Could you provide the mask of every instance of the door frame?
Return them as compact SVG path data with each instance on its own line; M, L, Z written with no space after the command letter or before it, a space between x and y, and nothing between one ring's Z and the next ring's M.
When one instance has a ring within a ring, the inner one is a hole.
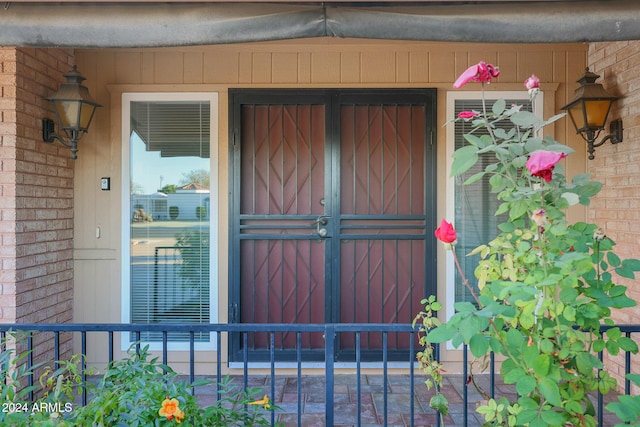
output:
M392 95L405 102L417 102L425 105L425 178L424 189L431 197L425 197L425 295L437 295L436 239L429 239L429 230L435 229L437 222L437 158L436 141L437 93L436 89L274 89L240 89L229 89L229 278L228 323L240 323L240 270L236 265L240 250L239 230L236 225L240 214L240 181L241 169L240 148L241 104L266 104L297 103L302 104L321 103L329 107L325 119L325 160L326 166L325 181L326 205L329 212L335 213L340 205L339 195L340 183L340 105L345 102L358 103L380 103L380 96L384 102ZM340 311L339 285L328 286L334 279L340 281L339 239L330 239L326 249L325 276L325 319L332 319L333 323L339 323ZM231 334L229 338L229 358L230 362L242 360L241 340L239 334ZM340 232L339 221L332 221L329 228L329 236L335 236ZM350 355L353 351L341 351L336 344L335 360L339 354ZM254 361L267 361L268 352L257 357ZM310 362L324 360L324 352L320 358L309 358Z

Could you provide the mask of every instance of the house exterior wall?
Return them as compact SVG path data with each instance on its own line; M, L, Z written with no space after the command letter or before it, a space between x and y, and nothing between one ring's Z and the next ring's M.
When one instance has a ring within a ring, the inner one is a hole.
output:
M0 275L0 323L51 323L68 322L73 319L73 265L74 165L65 146L42 143L41 117L54 117L46 97L53 94L74 62L73 51L68 49L0 48L0 201L0 256L2 264ZM71 336L61 337L60 349L62 356L71 350ZM37 345L36 360L40 352L53 349L53 341L33 344Z
M640 77L637 72L637 67L640 63L640 41L624 41L626 42L592 43L589 47L589 66L592 71L602 76L599 81L613 95L621 97L613 106L611 118L622 118L624 130L624 142L614 145L608 143L596 149L595 159L588 163L588 171L593 174L594 179L604 184L603 190L596 196L588 210L588 220L606 229L606 234L617 243L616 250L621 258L639 258L640 250L640 115L640 93L637 89L640 84ZM615 311L613 316L618 324L640 324L640 309L636 307L631 309ZM640 303L640 279L623 279L618 282L628 287L628 296ZM618 380L624 376L624 357L617 357L612 360L619 374ZM640 367L635 366L636 373Z
M446 162L445 114L446 96L457 76L469 66L482 60L499 66L502 74L487 90L523 90L523 81L533 73L540 77L545 95L544 117L556 114L572 95L575 80L585 68L587 46L583 44L531 45L431 43L324 38L258 43L179 48L137 49L90 49L77 51L77 64L91 93L104 107L98 110L90 132L80 144L79 159L75 165L74 261L75 265L74 322L119 322L121 318L121 260L122 186L121 96L127 92L184 92L213 91L219 93L218 161L219 211L219 267L217 280L219 285L219 321L226 322L227 316L229 204L228 93L229 88L438 88L438 165ZM584 173L586 166L586 154L581 140L568 129L569 124L562 119L546 132L576 149L576 154L568 157L565 164L569 176ZM446 176L444 167L439 171L438 196L438 218L446 216ZM445 251L439 248L438 258L439 294L445 296ZM105 176L112 177L112 191L99 191L99 179ZM585 209L572 208L571 215L576 220L585 219ZM106 355L106 350L96 347L96 358ZM467 90L480 90L479 85L471 85Z

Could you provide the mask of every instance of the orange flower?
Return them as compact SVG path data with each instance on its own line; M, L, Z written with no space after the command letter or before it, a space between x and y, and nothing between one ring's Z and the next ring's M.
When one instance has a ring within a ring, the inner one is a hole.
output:
M166 417L168 421L175 418L176 422L180 423L185 415L183 411L179 409L179 401L174 398L170 399L167 395L167 397L162 403L161 407L158 412L160 416Z
M249 402L250 405L263 405L265 410L266 408L267 410L271 407L268 396L266 395L264 395L263 399L254 401L253 402Z

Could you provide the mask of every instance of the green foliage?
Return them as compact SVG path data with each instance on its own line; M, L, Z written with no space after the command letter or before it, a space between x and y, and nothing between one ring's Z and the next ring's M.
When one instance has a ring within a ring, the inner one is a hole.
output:
M204 219L206 217L207 211L206 206L197 206L195 209L195 213L196 217L200 220Z
M0 343L0 347L7 347L5 351L0 352L0 403L2 407L0 411L0 425L10 427L31 427L76 426L70 419L75 398L82 393L82 377L80 369L82 357L76 354L67 361L59 361L56 369L42 363L27 368L28 351L16 355L12 347L20 344L26 339L26 335L9 332L5 341ZM33 385L29 386L29 376L36 376L36 371L41 372ZM30 402L30 392L39 397Z
M157 358L150 358L147 346L136 352L133 346L129 352L129 357L110 364L103 377L91 394L90 401L86 406L76 409L73 414L74 421L79 425L110 426L136 426L177 425L176 420L169 420L160 416L158 412L165 398L174 398L178 400L180 409L185 415L180 425L185 427L214 426L242 426L269 425L265 417L265 407L249 405L258 394L259 390L240 391L234 388L227 377L221 384L224 398L217 405L201 409L193 392L193 387L211 384L210 380L191 384L178 379L178 375L168 366L158 363Z
M622 422L614 427L632 426L640 427L640 395L630 396L626 395L622 395L617 402L612 402L606 405L607 409L615 413ZM632 382L638 386L640 386L640 374L627 374L627 378Z
M213 406L201 407L193 393L194 387L211 385L212 381L202 380L192 384L179 379L178 374L149 355L148 347L143 347L137 353L132 345L127 358L111 362L97 385L88 382L89 402L85 407L74 405L74 399L82 393L82 357L75 355L68 361L59 361L55 370L42 364L26 369L27 352L14 356L15 352L9 350L0 352L0 402L6 410L0 411L0 425L10 427L94 426L98 427L125 426L167 426L178 425L188 427L210 426L215 427L271 425L265 416L278 409L265 397L258 401L260 389L243 390L227 377L220 382L221 399ZM177 399L179 408L184 417L179 420L160 415L159 411L165 399ZM27 386L28 375L38 369L43 371L36 386ZM29 391L37 392L42 397L29 402ZM17 338L13 334L10 342L15 342ZM89 370L88 375L95 374Z
M606 371L594 353L604 350L615 356L620 350L638 353L638 345L614 327L601 334L601 324L612 325L611 310L630 307L637 304L626 295L626 287L615 283L616 277L633 279L640 268L640 261L633 259L622 260L614 251L615 243L594 224L566 222L566 208L576 204L586 205L603 186L580 174L567 183L561 163L555 164L549 181L530 172L526 162L535 151L571 154L572 149L550 138L538 138L539 130L563 116L555 116L545 121L517 106L506 108L505 100L498 100L489 111L470 119L473 129L464 137L468 144L453 153L452 176L460 175L475 165L480 155L489 155L495 160L464 183L486 179L500 203L495 215L508 214L508 221L499 225L499 232L494 239L471 251L481 257L475 272L476 287L471 286L460 268L454 250L453 255L463 281L475 299L475 303L455 303L455 313L442 325L434 317L435 298L423 299L426 309L417 315L414 323L422 323L421 342L426 350L417 355L429 386L440 386L442 365L432 358L434 344L450 341L456 348L465 342L476 359L494 352L504 357L500 373L505 383L514 385L519 396L515 401L489 399L477 409L488 425L563 426L567 425L596 426L595 413L587 393L597 390L606 393L616 388L616 382ZM628 422L639 413L636 400L626 397L620 403L607 406ZM514 125L510 130L496 128L495 123L509 121ZM482 136L475 135L481 129L486 130Z

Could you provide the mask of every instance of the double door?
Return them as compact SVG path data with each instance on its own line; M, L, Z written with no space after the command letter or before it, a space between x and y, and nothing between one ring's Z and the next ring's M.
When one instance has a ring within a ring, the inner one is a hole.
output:
M421 307L420 300L426 295L435 294L436 282L434 227L436 170L435 159L435 90L308 90L238 90L230 92L231 162L230 323L410 323ZM254 360L266 359L272 342L266 333L252 333L246 341L235 335L231 340L231 360L240 358L245 344ZM324 338L321 334L307 333L302 335L301 345L304 360L321 360L324 356ZM274 341L277 360L295 360L296 333L278 333ZM364 360L380 358L383 336L378 333L366 333L359 340ZM335 346L337 360L352 360L356 342L353 334L341 334ZM409 344L408 335L393 334L388 337L389 356L405 359Z

